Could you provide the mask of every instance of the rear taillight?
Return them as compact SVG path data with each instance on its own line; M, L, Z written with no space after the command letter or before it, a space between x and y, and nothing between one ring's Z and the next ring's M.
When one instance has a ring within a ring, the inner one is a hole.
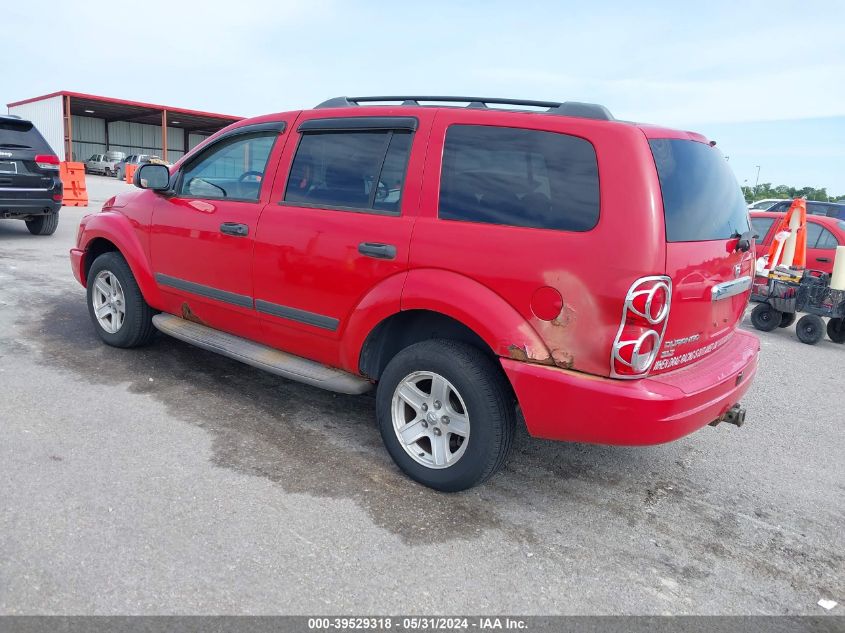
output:
M57 156L53 155L36 155L35 162L39 168L43 169L54 170L58 170L60 162Z
M611 376L618 378L640 378L648 374L658 354L663 341L671 305L671 278L664 276L650 276L639 279L632 284L626 295L621 323L613 344L611 359Z

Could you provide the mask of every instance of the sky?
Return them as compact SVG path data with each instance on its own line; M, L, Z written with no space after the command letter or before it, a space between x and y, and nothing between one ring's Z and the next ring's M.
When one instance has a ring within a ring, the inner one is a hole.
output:
M394 94L449 94L602 103L618 118L693 130L713 138L730 161L740 184L760 182L826 188L830 194L845 195L845 0L780 0L592 2L473 1L239 0L100 2L58 1L42 3L9 2L0 13L0 32L4 50L30 51L4 63L0 76L0 104L67 90L244 116L311 107L330 97Z

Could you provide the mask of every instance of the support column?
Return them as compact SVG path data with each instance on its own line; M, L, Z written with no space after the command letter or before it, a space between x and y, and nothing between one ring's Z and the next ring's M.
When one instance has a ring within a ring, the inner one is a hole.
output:
M65 148L65 162L73 161L72 128L71 102L69 95L65 95L64 102L64 116Z
M161 121L162 133L162 158L165 162L169 162L168 160L167 137L167 111L166 109L162 111Z

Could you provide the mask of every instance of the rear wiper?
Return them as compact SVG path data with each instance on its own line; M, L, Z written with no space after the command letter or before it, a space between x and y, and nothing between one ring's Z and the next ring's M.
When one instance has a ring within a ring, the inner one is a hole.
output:
M0 147L8 148L27 149L32 149L32 147L27 145L10 143L0 143Z

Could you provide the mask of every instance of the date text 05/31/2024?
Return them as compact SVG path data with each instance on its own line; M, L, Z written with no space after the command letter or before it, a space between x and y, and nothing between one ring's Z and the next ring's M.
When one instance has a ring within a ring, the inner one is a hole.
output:
M523 619L504 617L477 617L473 618L459 617L350 617L321 618L308 618L308 629L314 631L343 630L404 630L408 631L427 630L504 630L524 630L528 627Z

